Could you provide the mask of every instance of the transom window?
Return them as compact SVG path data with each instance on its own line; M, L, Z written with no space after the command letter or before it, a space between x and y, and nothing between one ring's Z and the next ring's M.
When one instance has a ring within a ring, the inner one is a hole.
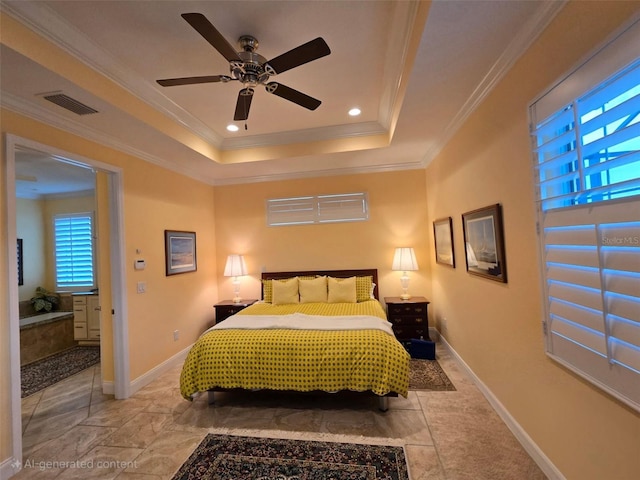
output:
M267 222L269 226L279 226L313 224L344 222L363 221L368 220L368 201L366 193L349 193L345 194L339 194L306 196L272 199L267 200Z

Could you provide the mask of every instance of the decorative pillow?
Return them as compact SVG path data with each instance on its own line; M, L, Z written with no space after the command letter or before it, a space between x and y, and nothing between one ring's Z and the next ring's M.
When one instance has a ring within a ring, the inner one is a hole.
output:
M356 303L357 299L356 292L356 277L340 278L328 277L328 303Z
M262 279L263 291L263 301L266 303L272 303L272 292L273 292L272 288L273 282L283 282L295 277L289 277L291 278L277 279ZM316 278L316 276L300 276L299 279L311 279Z
M274 305L287 304L295 304L299 303L298 281L298 276L284 281L272 281L272 302Z
M373 288L373 276L363 276L361 277L356 277L356 292L357 302L361 302L369 300L372 298Z
M268 303L272 303L272 280L270 279L262 279L263 299L264 302Z
M327 281L327 276L320 276L312 279L299 278L299 287L300 303L315 303L319 302L326 303L328 298Z

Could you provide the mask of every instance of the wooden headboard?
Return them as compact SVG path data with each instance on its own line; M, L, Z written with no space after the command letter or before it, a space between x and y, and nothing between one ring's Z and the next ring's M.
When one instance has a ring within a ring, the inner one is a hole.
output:
M376 299L379 299L378 286L378 280L377 269L356 269L352 270L324 270L320 271L316 270L306 271L280 272L262 272L262 280L289 278L299 276L312 276L316 275L321 276L330 276L338 278L346 278L354 276L371 276L375 285L373 294ZM263 292L261 297L264 298Z

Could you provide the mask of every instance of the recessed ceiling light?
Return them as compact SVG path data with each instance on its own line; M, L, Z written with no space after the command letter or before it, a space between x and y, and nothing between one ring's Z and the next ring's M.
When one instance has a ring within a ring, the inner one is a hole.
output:
M348 114L351 116L357 116L361 114L361 110L358 108L353 108L349 110Z
M231 132L237 132L239 129L238 125L230 124L228 125L227 125L226 129Z

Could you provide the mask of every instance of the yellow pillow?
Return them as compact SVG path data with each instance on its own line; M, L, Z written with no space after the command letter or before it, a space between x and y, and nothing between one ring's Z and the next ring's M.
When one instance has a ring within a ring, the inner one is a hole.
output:
M300 303L315 303L319 302L326 303L328 298L327 281L327 276L321 276L316 278L310 279L299 278L299 287Z
M356 277L356 292L357 302L361 302L369 300L373 297L373 276L363 276L361 277Z
M356 277L340 278L328 277L328 303L356 303L357 299L356 292Z
M269 279L268 280L262 279L263 291L263 301L267 303L272 303L272 281L273 280Z
M272 281L272 302L274 305L287 304L295 304L299 303L298 278L294 277L295 278L288 279L284 281Z

